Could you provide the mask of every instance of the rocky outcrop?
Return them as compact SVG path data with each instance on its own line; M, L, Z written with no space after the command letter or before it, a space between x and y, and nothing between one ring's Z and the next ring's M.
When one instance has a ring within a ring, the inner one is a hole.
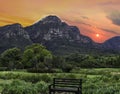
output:
M71 50L70 52L74 51L75 49L75 52L78 52L78 49L81 49L85 47L85 48L89 47L87 48L93 48L93 46L94 42L88 37L81 35L79 29L75 26L70 26L66 23L61 21L57 16L51 16L51 15L44 18L40 21L39 21L32 25L25 28L25 30L29 33L31 40L35 43L40 43L47 47L50 50L56 53L56 51L64 49L68 49L63 52L70 50Z
M1 52L9 48L16 47L23 49L25 46L32 44L32 42L28 34L20 24L11 24L13 25L9 25L2 27L0 27L0 37L1 35L0 40L0 52Z

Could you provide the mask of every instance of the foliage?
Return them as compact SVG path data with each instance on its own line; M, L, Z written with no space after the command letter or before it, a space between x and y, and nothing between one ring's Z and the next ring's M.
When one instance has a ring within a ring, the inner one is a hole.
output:
M7 67L0 67L0 71L7 71Z
M65 62L65 58L61 56L53 56L52 67L55 68L62 68L64 66Z
M119 90L120 84L120 73L119 75L120 69L106 68L97 68L95 69L74 69L73 73L39 73L35 74L37 73L18 72L0 72L0 79L4 79L5 82L1 81L3 82L0 81L0 86L4 87L3 88L3 91L5 92L5 91L9 92L13 90L16 92L16 91L27 92L25 89L31 90L31 92L33 93L32 94L44 94L48 94L48 85L52 83L52 79L55 78L77 78L77 79L81 78L83 79L82 83L83 82L82 86L83 88L83 94L119 94L120 92L120 88ZM11 83L11 82L4 85L2 85L6 82L5 78L6 79L14 81ZM12 94L10 93L3 93L4 94ZM28 94L23 92L22 94ZM21 79L19 80L14 80L16 79ZM16 94L16 93L12 93L14 94ZM14 85L13 83L14 82ZM7 86L9 87L6 87ZM36 93L37 92L39 93ZM18 93L19 94L21 93Z
M8 84L5 85L3 90L1 94L40 94L38 93L43 94L47 94L48 88L48 84L43 81L41 81L35 84L30 83L20 80L14 80L12 83Z
M34 45L27 46L23 54L23 58L22 56L23 60L23 64L25 68L37 68L41 67L39 66L41 63L45 63L44 62L49 64L51 62L47 62L47 60L51 60L52 58L52 54L49 52L51 51L49 51L43 46L39 44L32 44Z
M18 72L0 72L0 79L8 79L13 81L11 84L11 82L4 85L3 81L2 84L3 90L4 92L9 90L10 91L14 90L15 92L21 90L21 92L28 92L25 90L29 90L34 94L47 94L48 92L48 85L53 82L52 81L53 78L82 78L83 80L83 85L82 83L83 90L83 94L119 94L120 92L120 88L119 90L120 84L120 73L119 75L120 69L106 68L98 68L94 69L77 69L73 71L74 73L42 73L33 74L35 73ZM35 92L40 92L38 93L33 93L34 91L35 89ZM5 94L12 94L10 93L2 93ZM29 93L22 93L23 94L28 94ZM19 80L15 81L17 80L15 79L21 79ZM1 80L0 82L0 87L1 85ZM17 94L16 93L12 93L15 94ZM20 93L18 93L18 94L22 94ZM29 94L32 94L30 92ZM20 81L23 80L25 81ZM13 83L14 81L14 85ZM5 81L6 83L6 80ZM9 87L6 87L7 86Z
M18 66L21 65L21 50L18 48L12 48L10 49L9 49L5 51L1 54L1 58L2 66L7 67L8 67L9 70L15 69L20 67Z
M69 73L73 68L74 67L70 64L64 64L64 66L62 68L63 72L68 72Z
M3 79L7 80L8 79L15 79L26 80L24 81L35 83L42 80L46 82L47 82L51 81L53 77L50 76L52 75L46 74L37 74L31 73L17 72L2 72L4 73L0 73L0 78Z
M103 56L99 55L95 55L97 56L91 55L77 54L73 54L65 57L66 62L71 62L72 65L77 67L86 68L120 68L120 55L106 55L108 56L101 55Z
M57 72L53 69L59 69L63 71L64 72L69 72L73 69L77 68L120 68L120 55L99 55L77 54L79 53L72 54L65 56L53 56L51 52L49 51L43 46L39 44L32 44L34 45L27 46L23 53L23 55L19 48L12 48L7 50L1 54L0 59L0 69L1 71L8 70L23 69L27 69L28 72L44 73L49 72L47 73L53 72Z
M41 93L42 94L48 94L48 84L46 82L42 81L39 82L34 85L37 87L37 91Z
M11 84L5 85L5 86L1 94L38 94L38 92L34 86L35 85L29 84L31 83L27 83L24 81L18 80L14 80Z

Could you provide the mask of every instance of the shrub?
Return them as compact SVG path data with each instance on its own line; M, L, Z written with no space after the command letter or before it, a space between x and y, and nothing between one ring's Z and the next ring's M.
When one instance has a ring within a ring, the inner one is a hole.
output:
M51 69L51 73L61 73L64 72L60 69Z
M56 71L52 69L42 68L36 68L38 69L34 68L31 68L27 69L27 72L34 73L51 73L56 72Z
M48 94L48 84L43 81L41 81L35 84L35 85L37 89L37 91L41 93L42 94Z
M0 71L7 71L7 67L0 67Z
M14 80L12 83L8 84L6 84L3 88L5 89L3 89L1 94L48 94L48 84L43 81L41 81L35 84L30 83L20 80Z
M26 70L28 71L26 72L37 73L45 73L49 70L46 69L42 69L38 68L39 69L34 68L30 68Z
M70 64L67 64L62 67L63 72L70 72L73 68L74 67Z
M38 94L38 92L34 86L35 85L30 84L32 83L27 83L24 81L18 80L14 80L11 84L5 85L3 90L1 94Z

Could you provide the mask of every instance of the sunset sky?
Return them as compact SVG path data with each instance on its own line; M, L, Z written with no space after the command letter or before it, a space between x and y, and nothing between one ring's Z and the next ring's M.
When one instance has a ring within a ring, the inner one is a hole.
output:
M120 36L120 0L0 0L0 26L3 26L9 24L15 23L19 23L23 25L23 26L27 26L32 24L44 17L50 15L55 15L62 19L61 20L66 22L70 25L74 25L79 27L81 35L82 34L90 37L96 42L103 42L108 39L114 36Z

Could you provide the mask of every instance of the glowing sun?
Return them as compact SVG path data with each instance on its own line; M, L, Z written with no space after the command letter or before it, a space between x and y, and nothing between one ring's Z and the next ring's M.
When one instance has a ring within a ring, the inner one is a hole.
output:
M96 37L99 37L101 35L97 34L96 33Z

